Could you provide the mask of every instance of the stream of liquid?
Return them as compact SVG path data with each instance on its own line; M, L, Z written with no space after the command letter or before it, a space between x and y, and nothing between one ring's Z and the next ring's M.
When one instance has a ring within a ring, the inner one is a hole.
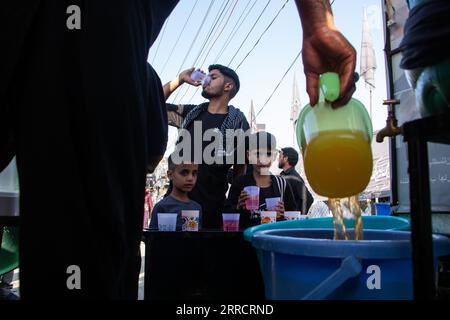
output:
M350 236L347 231L345 224L343 211L344 209L344 205L341 199L337 198L330 198L329 202L333 217L334 233L334 240L350 240ZM354 240L363 240L363 225L361 215L361 210L360 205L358 200L358 196L352 196L348 198L348 206L355 220L354 233Z

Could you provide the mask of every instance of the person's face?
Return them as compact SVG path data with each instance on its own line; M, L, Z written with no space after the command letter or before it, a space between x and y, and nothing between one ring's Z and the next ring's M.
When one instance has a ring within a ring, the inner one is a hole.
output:
M219 97L223 95L226 87L232 85L232 84L226 82L225 79L224 75L218 70L211 70L209 74L210 80L208 84L207 85L203 87L202 96L207 99L210 99L214 97Z
M270 168L272 164L276 157L276 152L275 150L265 149L256 149L248 151L248 156L250 163L254 165L257 169Z
M171 170L168 171L168 177L172 182L174 187L184 192L190 192L196 184L198 171L198 164L184 163L177 165L173 171Z
M288 160L288 157L284 155L282 151L280 151L278 157L278 166L280 169L284 168L284 167L286 164Z

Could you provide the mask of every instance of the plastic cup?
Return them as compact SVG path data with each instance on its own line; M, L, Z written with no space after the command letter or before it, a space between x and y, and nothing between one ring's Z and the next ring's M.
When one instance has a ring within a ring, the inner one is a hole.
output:
M238 213L224 213L222 214L223 220L223 231L228 232L234 232L239 231L239 222L240 214Z
M260 215L261 215L261 224L264 224L276 222L277 214L277 212L275 211L262 211Z
M260 188L256 186L248 186L244 188L244 192L245 191L249 194L249 198L247 199L245 203L247 211L248 210L255 210L259 209L259 198Z
M199 230L199 211L197 210L182 210L181 213L183 222L182 227L182 231L187 231L191 232L191 231L195 232Z
M194 81L200 81L203 87L206 87L209 83L211 80L210 76L205 73L201 70L199 69L197 69L193 71L191 75L191 79Z
M203 81L205 79L206 75L204 72L199 69L197 69L193 71L191 75L191 79L194 81Z
M285 219L288 220L299 220L303 218L306 218L306 216L302 216L300 211L285 211L284 214Z
M305 171L308 181L313 190L319 195L330 198L344 198L358 194L364 190L370 181L373 163L371 147L373 132L371 120L367 110L361 102L353 98L346 105L339 108L333 109L330 102L335 101L339 95L339 76L335 73L326 73L320 76L319 86L320 98L316 106L312 107L308 105L303 108L299 116L296 129L297 141L303 155Z
M272 198L265 198L266 206L267 211L272 211L276 210L276 206L278 205L281 200L281 198L279 197L276 197Z
M176 213L158 213L158 227L159 231L176 231L176 223L178 214Z

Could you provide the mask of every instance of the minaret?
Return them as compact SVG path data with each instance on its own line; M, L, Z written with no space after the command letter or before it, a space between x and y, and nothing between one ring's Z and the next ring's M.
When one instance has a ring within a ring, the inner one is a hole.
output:
M298 117L301 106L299 91L297 82L295 73L294 75L293 84L293 94L291 106L290 121L292 122L293 130L293 143L294 147L296 145L295 140L295 130Z
M361 49L360 72L360 76L364 79L366 88L369 90L370 99L369 102L369 110L370 118L372 118L372 99L373 91L375 88L375 71L377 68L376 60L372 37L370 27L367 18L367 11L364 7L363 16L363 21L362 38Z
M251 100L251 106L248 121L249 121L249 125L250 127L251 133L253 133L257 132L257 128L256 119L255 113L253 100Z

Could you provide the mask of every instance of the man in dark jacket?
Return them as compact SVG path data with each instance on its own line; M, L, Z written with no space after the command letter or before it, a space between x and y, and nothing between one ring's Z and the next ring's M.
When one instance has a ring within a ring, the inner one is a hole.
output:
M290 147L285 147L287 148L282 148L279 154L278 167L283 170L280 174L282 176L289 182L294 192L294 196L299 207L298 208L303 214L307 214L308 211L314 200L311 194L307 188L303 180L300 175L296 170L295 167L298 162L299 157L298 152L294 149Z

